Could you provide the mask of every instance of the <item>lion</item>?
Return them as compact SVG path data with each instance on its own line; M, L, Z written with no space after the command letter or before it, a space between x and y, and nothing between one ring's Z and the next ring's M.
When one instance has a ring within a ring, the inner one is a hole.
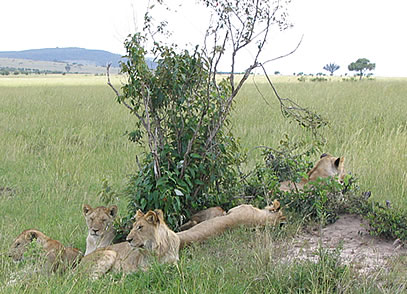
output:
M41 256L46 258L44 265L46 270L49 270L54 272L58 270L65 270L70 267L75 267L81 259L83 255L78 249L64 246L61 242L52 239L40 231L35 229L30 229L24 231L15 239L10 248L9 253L9 257L13 258L14 261L21 261L29 248L30 242L36 242L41 249Z
M200 242L224 232L225 230L236 227L240 225L253 226L262 226L269 225L274 226L279 224L286 219L285 217L280 209L280 201L274 200L272 206L267 206L263 209L256 208L251 205L244 204L233 208L228 211L226 215L216 217L202 222L193 227L188 230L177 233L181 243L181 248L193 242Z
M220 207L212 207L207 209L200 211L192 216L190 220L181 226L180 227L180 231L183 231L189 229L197 224L215 217L221 216L225 214L225 211Z
M111 270L125 273L129 273L147 269L151 263L150 256L155 256L159 262L168 263L176 263L179 259L179 252L180 242L179 238L173 231L169 229L164 220L162 210L149 211L145 214L138 210L135 216L135 221L132 229L128 235L125 242L112 245L105 248L100 248L83 258L82 265L88 267L88 271L93 279L96 279L105 273Z
M179 259L179 249L187 244L194 242L198 242L220 234L226 230L241 225L257 226L272 225L276 225L285 219L280 208L280 204L276 199L272 206L268 206L262 210L249 205L241 205L230 209L226 215L213 218L200 223L188 230L176 233L169 229L164 220L163 213L161 210L149 211L145 214L138 209L132 229L128 235L125 242L112 245L105 248L100 248L89 254L83 257L81 264L92 278L96 279L109 271L129 273L148 269L151 263L151 257L155 257L160 263L176 263Z
M93 252L98 248L102 248L111 245L115 237L116 233L113 226L113 223L117 215L118 208L115 204L109 207L100 206L93 209L90 205L85 204L83 207L83 212L86 222L88 229L88 235L86 241L86 247L85 256Z
M296 183L291 181L285 181L280 183L279 189L284 192L296 190L303 190L305 185L310 182L317 180L319 178L325 178L329 177L338 176L338 181L342 183L345 176L344 162L346 158L342 157L334 157L331 155L323 153L319 160L311 170L307 174L307 178L302 178L300 182Z

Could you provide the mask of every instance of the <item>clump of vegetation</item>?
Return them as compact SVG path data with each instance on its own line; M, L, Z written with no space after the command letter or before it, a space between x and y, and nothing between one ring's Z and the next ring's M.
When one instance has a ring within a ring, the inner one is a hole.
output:
M157 40L157 35L166 35L166 22L159 23L156 28L149 11L145 16L143 32L129 37L125 43L127 53L121 65L121 72L127 76L127 82L122 88L122 95L116 91L118 102L126 106L135 117L135 130L129 132L129 139L134 142L147 145L147 150L141 157L138 170L130 179L126 194L129 198L129 211L132 216L137 209L147 210L159 208L163 210L169 225L174 229L178 226L195 211L211 206L224 204L233 205L231 197L239 186L238 167L245 157L231 131L229 123L229 115L234 103L234 99L254 68L263 67L259 57L272 25L277 25L281 30L290 26L286 19L286 3L264 4L260 2L246 1L232 4L227 1L201 1L212 11L216 21L208 29L206 38L213 38L213 48L201 48L197 46L191 50L179 50L176 45L165 45ZM240 79L236 81L235 72L236 57L241 50L256 42L254 59L246 69ZM298 106L293 110L292 101L278 97L284 115L292 117L306 126L312 123L312 112L306 111L297 115ZM231 70L227 78L218 79L218 65L223 56L230 57ZM152 55L157 64L155 69L151 71L146 62L147 55ZM224 55L229 46L233 49L231 55ZM157 3L163 5L162 0Z
M311 81L314 82L325 82L329 80L327 78L321 77L317 76L319 77L312 78Z
M4 67L3 67L0 67L0 75L11 75L9 74L17 75L22 74L26 75L37 74L60 74L64 73L62 71L44 70L35 69L27 68Z
M330 64L326 64L323 68L325 70L329 72L332 77L334 73L334 72L338 70L339 70L340 66L334 63L328 63Z
M298 154L294 152L302 145L300 144L293 144L288 141L283 141L286 147L280 151L272 150L271 153L268 147L264 154L264 163L258 163L254 169L245 180L245 192L255 196L251 199L255 205L262 207L271 203L272 199L278 199L286 211L305 221L305 223L312 222L317 222L324 225L335 222L340 214L347 212L353 207L354 202L354 198L358 198L359 193L356 179L348 174L345 178L343 185L339 183L337 178L324 178L313 181L306 185L303 190L295 190L288 192L283 192L279 190L280 182L287 180L294 182L298 182L303 178L307 177L306 171L309 171L313 165L311 158L319 149L315 147Z
M372 235L380 236L391 239L397 239L405 241L407 240L407 213L404 209L398 208L394 208L388 205L383 205L378 202L372 201L373 202L364 203L355 211L358 212L369 222L370 230Z
M375 69L376 64L375 63L371 63L369 59L363 58L359 58L358 60L348 65L348 70L357 72L357 76L358 74L360 81L367 71L371 71Z

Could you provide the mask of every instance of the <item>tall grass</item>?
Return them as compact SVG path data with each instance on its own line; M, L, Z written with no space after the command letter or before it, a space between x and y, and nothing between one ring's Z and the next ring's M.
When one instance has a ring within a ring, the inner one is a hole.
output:
M102 180L106 178L118 193L119 214L125 215L127 200L120 197L120 190L125 186L126 176L134 171L136 164L136 154L140 147L127 141L124 133L133 128L134 120L125 108L116 103L114 96L102 77L58 77L0 78L0 187L8 187L12 192L0 192L0 293L97 293L103 290L109 293L133 293L137 291L145 293L310 293L327 293L340 289L345 293L379 292L375 278L364 276L359 284L349 267L339 267L332 255L317 265L305 262L283 265L279 261L284 252L281 246L281 232L267 229L262 231L238 230L206 243L183 251L179 267L156 265L152 270L124 277L118 274L110 275L94 283L76 273L49 276L42 273L26 274L23 266L14 264L6 255L7 249L16 235L24 229L36 228L67 245L85 249L86 226L81 213L81 204L101 205L97 195L102 186ZM407 130L405 94L407 90L407 81L393 79L359 82L302 83L281 78L275 82L281 96L291 98L321 114L330 121L330 126L323 131L327 141L324 152L346 156L346 167L359 177L361 188L372 191L376 200L389 199L396 205L406 207L405 199L407 162L406 157ZM303 130L281 116L277 103L263 77L256 77L256 82L268 103L258 93L252 81L245 85L237 100L232 119L234 131L248 151L258 145L277 146L285 132L295 139L304 136ZM23 280L7 286L16 272L21 274ZM250 160L260 159L260 155L253 150ZM398 289L396 283L386 289ZM380 275L379 279L385 279L387 275ZM398 281L399 277L392 277L392 281Z
M385 199L391 200L395 205L406 206L405 200L407 184L407 163L406 159L407 135L407 105L404 94L407 89L407 80L380 79L373 81L351 82L337 82L312 83L288 82L276 83L280 96L293 99L303 106L310 108L329 120L329 125L322 132L327 141L323 151L338 156L346 156L346 169L359 177L363 189L372 191L374 198L378 200ZM236 134L241 137L244 144L248 149L261 145L277 147L284 134L287 134L294 139L298 139L307 136L302 129L292 122L283 118L279 110L279 105L271 90L262 77L258 77L253 79L257 86L252 83L246 84L236 104L233 123ZM258 87L265 99L257 92Z

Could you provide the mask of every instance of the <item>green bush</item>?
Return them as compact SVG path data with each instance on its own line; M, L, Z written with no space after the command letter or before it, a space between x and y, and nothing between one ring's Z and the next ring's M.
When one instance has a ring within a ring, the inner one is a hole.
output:
M371 234L387 238L394 239L407 240L407 214L404 210L397 208L393 208L381 205L377 202L372 202L367 206L368 210L367 214L362 214L363 217L369 221L370 229Z
M130 215L134 215L137 209L146 210L159 208L163 210L168 224L174 229L193 213L207 207L229 202L231 194L237 185L237 166L244 158L241 153L238 142L233 136L229 128L228 114L229 100L232 94L230 84L226 79L216 82L211 78L206 59L199 53L198 48L192 53L186 50L178 51L172 47L160 46L157 42L151 52L156 55L157 67L153 70L149 69L146 62L147 51L143 47L144 38L139 34L135 34L125 42L127 52L126 61L122 63L122 72L128 76L127 82L122 88L123 94L118 97L119 103L125 103L136 117L135 130L129 133L129 139L137 143L148 145L148 151L143 152L139 165L139 169L130 179L126 192L129 199Z

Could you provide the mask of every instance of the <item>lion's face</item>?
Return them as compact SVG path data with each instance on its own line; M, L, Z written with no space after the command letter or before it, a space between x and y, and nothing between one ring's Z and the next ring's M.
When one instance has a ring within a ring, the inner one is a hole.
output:
M114 205L108 208L101 206L96 208L92 208L91 206L85 204L83 207L83 213L87 224L88 230L89 235L95 238L102 238L105 233L111 228L114 220L117 215L118 207Z
M26 251L28 246L27 245L34 241L38 236L37 232L34 230L27 230L23 232L22 232L14 241L11 246L9 252L9 257L13 258L14 261L19 261L23 259L24 254Z
M309 179L310 181L314 181L319 177L324 178L338 176L338 180L342 182L344 178L345 174L344 165L344 157L334 157L328 154L322 154L320 160L316 164L314 168L308 173Z
M136 219L132 229L126 239L132 247L139 248L145 248L153 251L158 240L157 239L158 235L157 231L162 220L162 212L159 210L153 211L149 211L145 214L139 210L138 210L135 217Z

